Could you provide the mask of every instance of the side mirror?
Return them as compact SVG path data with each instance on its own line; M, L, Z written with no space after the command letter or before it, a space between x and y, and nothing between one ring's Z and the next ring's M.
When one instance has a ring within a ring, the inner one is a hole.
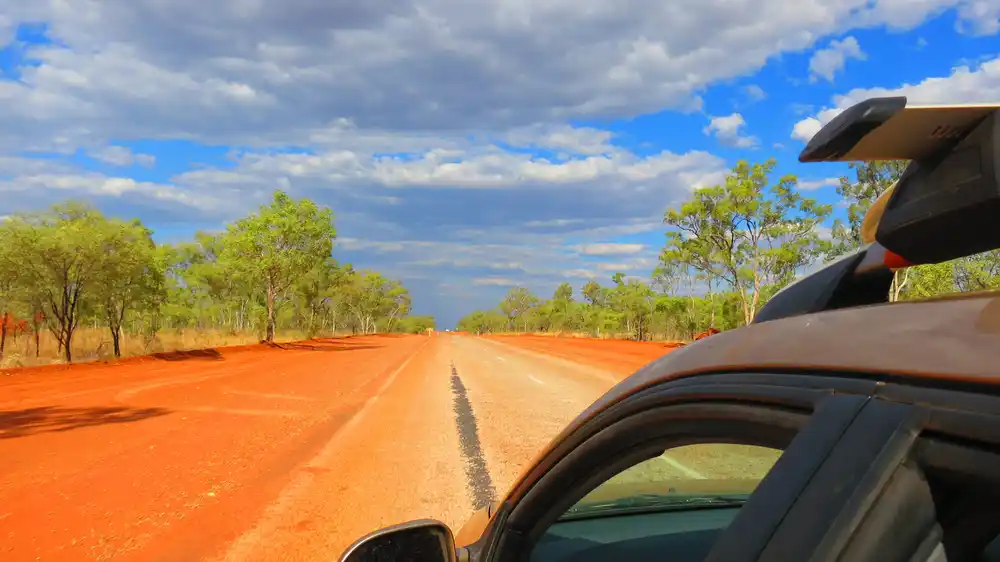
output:
M444 523L434 520L418 520L385 528L363 537L350 546L340 558L340 562L456 562L456 549L452 532Z

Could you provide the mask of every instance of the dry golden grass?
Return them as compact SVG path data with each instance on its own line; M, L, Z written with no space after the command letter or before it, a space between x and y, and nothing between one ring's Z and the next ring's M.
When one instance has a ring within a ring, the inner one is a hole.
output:
M182 329L178 330L162 330L150 339L139 335L122 334L121 351L124 357L172 351L191 350L258 343L259 335L255 333L232 333L228 331ZM41 365L66 362L58 350L56 339L47 330L40 333L38 354L36 358L35 341L32 333L14 338L8 336L0 368ZM113 343L108 329L80 328L74 334L72 347L74 363L108 359L113 357ZM296 331L284 331L277 334L276 341L283 342L306 339L306 334Z

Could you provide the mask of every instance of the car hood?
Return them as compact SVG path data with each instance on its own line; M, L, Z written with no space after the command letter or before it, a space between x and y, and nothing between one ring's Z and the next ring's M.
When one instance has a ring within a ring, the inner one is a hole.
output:
M479 540L486 528L492 516L497 510L501 504L501 501L497 501L490 505L475 511L458 532L455 537L455 543L457 547L465 547Z

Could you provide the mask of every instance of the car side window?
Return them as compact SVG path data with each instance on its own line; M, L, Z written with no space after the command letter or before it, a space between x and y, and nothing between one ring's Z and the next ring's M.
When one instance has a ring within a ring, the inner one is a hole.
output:
M609 560L659 560L668 551L672 562L694 562L702 560L711 549L720 533L725 530L755 489L775 464L783 451L759 446L724 443L701 443L666 449L662 454L629 467L600 484L566 511L542 536L532 551L531 562L593 562Z

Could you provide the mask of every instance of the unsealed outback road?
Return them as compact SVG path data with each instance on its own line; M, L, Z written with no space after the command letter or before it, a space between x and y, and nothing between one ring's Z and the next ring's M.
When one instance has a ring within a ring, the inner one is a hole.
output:
M503 493L527 461L580 411L622 377L670 350L665 345L542 338L488 338L439 335L362 337L313 341L280 349L253 348L107 365L82 365L63 370L28 370L0 376L0 560L239 560L333 560L356 537L380 526L421 517L436 517L457 528L473 510Z

